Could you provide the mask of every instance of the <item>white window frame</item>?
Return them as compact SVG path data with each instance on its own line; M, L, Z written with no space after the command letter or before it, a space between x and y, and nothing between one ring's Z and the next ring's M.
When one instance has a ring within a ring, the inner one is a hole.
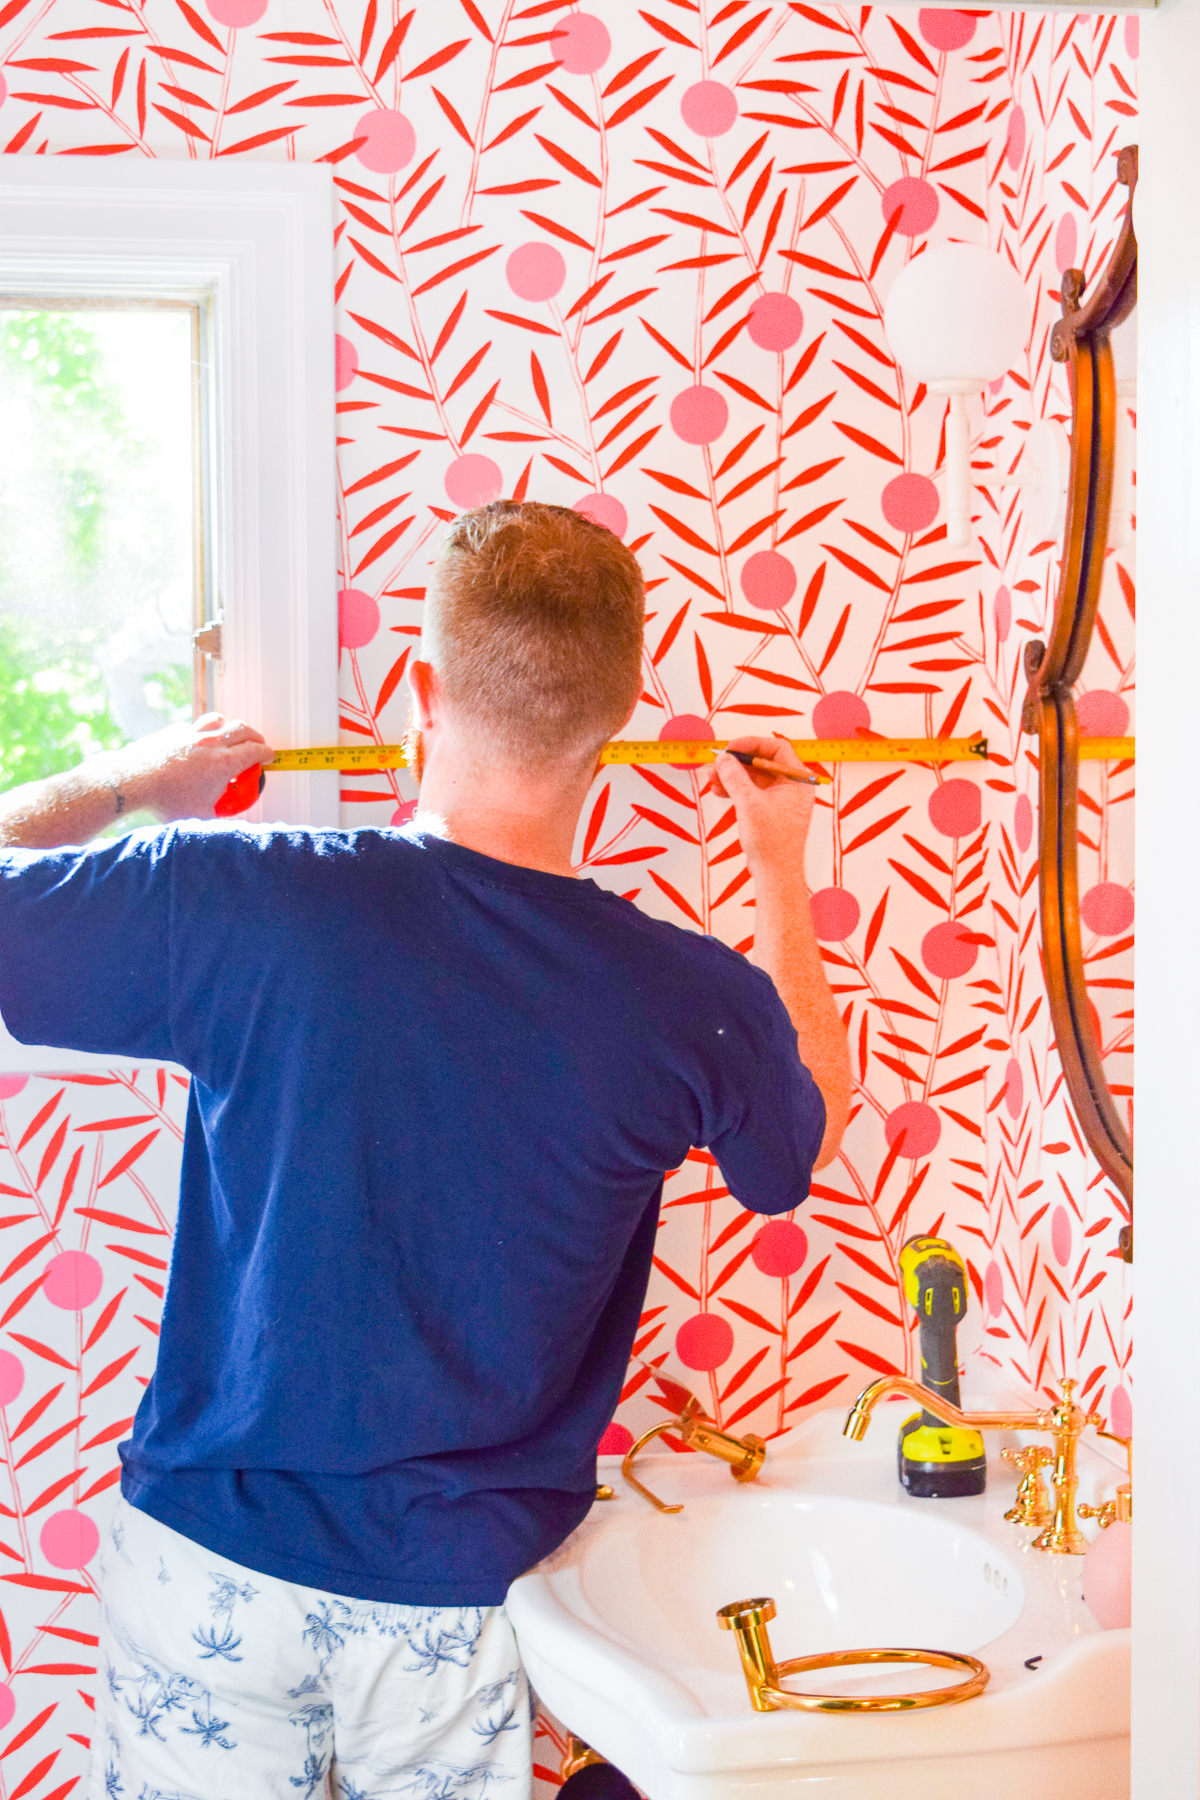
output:
M224 615L220 704L228 714L245 718L281 747L338 742L338 679L332 170L325 166L163 161L91 164L80 158L0 157L0 293L9 295L172 297L202 303L211 317L210 489L213 603ZM272 775L259 805L244 817L315 826L338 824L337 772ZM26 1071L106 1066L113 1058L17 1044L0 1026L0 1069Z

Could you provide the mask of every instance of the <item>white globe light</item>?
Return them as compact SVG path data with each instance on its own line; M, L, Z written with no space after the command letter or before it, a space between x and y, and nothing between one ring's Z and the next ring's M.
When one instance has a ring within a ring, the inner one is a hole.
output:
M955 243L931 248L909 262L893 282L884 311L885 334L898 362L907 374L933 388L980 388L1012 368L1028 343L1030 306L1021 277L1006 259L982 247Z

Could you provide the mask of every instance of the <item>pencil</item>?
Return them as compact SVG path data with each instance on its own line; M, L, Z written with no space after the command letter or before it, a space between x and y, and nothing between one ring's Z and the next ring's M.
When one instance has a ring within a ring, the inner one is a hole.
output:
M813 785L827 784L829 778L810 774L804 771L790 768L770 759L759 757L748 751L729 750L728 753L745 766L766 774L804 784Z

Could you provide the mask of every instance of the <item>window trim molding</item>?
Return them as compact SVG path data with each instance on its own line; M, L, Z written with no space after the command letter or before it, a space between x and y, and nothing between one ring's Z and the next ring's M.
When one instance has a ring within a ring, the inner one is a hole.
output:
M332 170L325 166L163 161L96 165L72 158L0 157L0 291L9 294L172 296L210 302L212 323L213 604L224 611L223 711L248 719L279 747L338 741L338 679ZM337 773L274 775L249 819L317 826L338 825ZM107 1066L112 1059L21 1046L0 1035L0 1070Z

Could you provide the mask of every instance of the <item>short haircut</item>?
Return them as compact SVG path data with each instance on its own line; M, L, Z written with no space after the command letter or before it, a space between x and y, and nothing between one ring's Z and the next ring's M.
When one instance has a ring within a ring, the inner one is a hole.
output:
M446 700L498 752L528 769L550 759L585 760L625 723L640 693L645 600L642 574L634 556L611 531L572 509L533 502L497 501L459 516L444 544L428 590L423 631L424 652L437 671Z

